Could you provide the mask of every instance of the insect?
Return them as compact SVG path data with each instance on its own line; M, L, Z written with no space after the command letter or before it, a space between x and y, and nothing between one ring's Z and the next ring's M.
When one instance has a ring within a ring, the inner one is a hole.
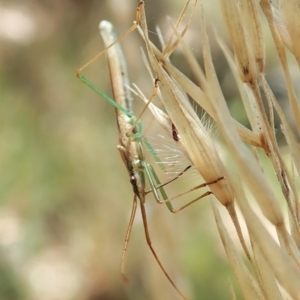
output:
M107 50L107 54L113 93L115 101L111 99L82 75L77 72L77 75L83 82L94 90L106 100L115 107L116 116L119 133L119 143L117 147L128 172L131 185L134 193L133 206L127 231L122 255L121 272L124 279L127 280L125 275L125 255L131 232L136 212L138 199L139 200L146 240L149 247L158 264L169 281L183 299L187 299L178 288L170 277L160 261L152 245L148 228L145 206L145 198L147 193L145 189L145 177L147 178L152 192L157 202L161 203L165 202L169 210L173 212L181 211L182 207L175 211L169 200L167 202L167 196L152 166L145 161L143 150L143 143L147 146L155 160L159 161L159 158L150 144L142 135L142 123L133 115L132 108L132 99L128 85L129 83L127 73L125 60L121 48L119 44L115 44ZM101 35L107 47L115 40L115 35L112 24L106 21L102 21L99 26Z
M143 150L143 145L146 145L155 160L159 162L159 158L149 143L142 134L142 124L139 117L135 117L132 111L132 100L128 86L129 84L127 76L125 61L120 47L117 43L123 36L135 29L138 25L133 25L124 35L117 39L113 33L112 25L105 21L100 22L101 33L107 47L91 61L77 71L77 76L87 85L95 91L116 108L116 114L119 133L119 142L118 149L128 172L130 180L134 193L133 205L129 224L126 235L122 258L121 272L124 277L124 267L125 255L130 236L137 207L137 203L139 199L146 240L148 245L157 262L167 278L179 294L185 299L186 298L177 287L168 274L162 265L155 251L152 246L147 223L147 217L145 207L145 197L147 193L145 190L145 179L147 178L152 192L156 201L160 203L165 203L170 211L174 213L178 212L207 195L212 194L211 190L176 210L174 210L170 202L174 198L168 199L163 187L166 184L161 184L152 166L145 161ZM112 82L112 87L115 101L111 99L83 76L79 73L101 55L106 52L108 56L109 66ZM224 177L220 175L217 179L209 180L193 189L221 182ZM182 136L177 132L177 127L172 122L173 139L178 143ZM137 12L137 21L140 15L140 8L143 9L143 2L140 2ZM184 170L175 178L169 181L168 183L174 180L183 174ZM151 97L145 108L147 108L153 98Z
M225 169L216 149L214 143L208 133L188 102L181 89L171 76L165 71L163 67L167 62L167 57L165 53L170 54L181 38L186 29L183 30L181 34L177 33L176 28L173 28L176 32L178 40L172 44L168 42L165 50L161 52L153 45L149 39L145 12L144 7L144 2L140 2L138 6L137 13L136 24L145 42L149 61L152 69L155 75L156 81L160 81L161 100L169 116L169 125L166 131L170 131L174 141L181 144L184 151L191 162L197 169L206 182L198 187L210 185L211 191L204 194L186 205L185 207L206 196L213 193L220 203L225 206L233 222L243 248L248 258L251 258L246 245L236 213L233 196L231 189L225 178ZM178 20L177 25L179 24L186 9L186 4ZM156 93L157 89L155 89L152 98ZM131 27L131 31L136 28Z

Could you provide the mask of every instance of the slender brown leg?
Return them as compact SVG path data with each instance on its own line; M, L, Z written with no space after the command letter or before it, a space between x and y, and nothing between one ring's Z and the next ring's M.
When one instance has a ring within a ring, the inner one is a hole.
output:
M225 178L223 177L221 177L211 182L201 184L191 189L184 193L178 195L163 202L166 202L171 201L190 192L195 190L206 186L209 185L216 183L221 180ZM181 211L192 204L201 199L209 195L214 194L210 191L208 191L206 192L195 199L191 201L179 208L170 212L174 213L177 213Z
M127 282L128 282L128 280L125 274L125 256L127 248L129 242L133 224L136 212L137 206L137 197L138 196L134 195L133 204L131 212L130 220L128 226L125 238L121 261L121 275L124 281Z
M182 293L170 277L163 266L158 257L152 245L148 228L146 212L144 204L141 200L140 202L141 212L144 226L144 230L147 243L156 261L167 278L171 284L175 289L181 296L183 299L187 299Z

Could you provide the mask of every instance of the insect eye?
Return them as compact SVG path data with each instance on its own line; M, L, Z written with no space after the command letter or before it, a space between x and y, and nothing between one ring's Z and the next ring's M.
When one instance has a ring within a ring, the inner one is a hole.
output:
M135 177L133 176L130 177L130 182L132 185L136 185L136 181L137 182Z

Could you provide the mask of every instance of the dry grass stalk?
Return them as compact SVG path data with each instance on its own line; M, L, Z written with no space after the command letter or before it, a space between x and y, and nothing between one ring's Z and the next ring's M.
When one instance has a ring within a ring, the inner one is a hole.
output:
M295 169L299 172L299 149L297 140L288 123L264 76L265 66L265 50L258 7L254 1L230 1L220 0L224 18L232 47L234 58L226 47L219 41L234 74L253 130L249 133L231 117L214 69L203 14L201 20L201 35L203 48L204 72L197 64L193 56L184 43L181 34L174 28L177 39L201 87L195 85L170 63L164 53L170 54L173 49L160 51L152 45L147 34L147 27L142 5L140 20L150 63L155 75L159 78L163 104L171 121L165 121L166 128L170 123L175 124L189 158L199 171L206 182L214 180L219 176L225 176L226 180L221 180L210 188L218 200L227 207L233 205L233 198L238 203L247 226L254 256L249 257L252 276L231 240L219 214L217 204L211 202L224 247L245 299L284 299L279 287L283 287L292 299L300 299L299 223L299 203L295 180L285 164L274 133L273 109L277 111L281 121L283 130ZM224 166L199 120L191 110L181 89L187 93L213 117L227 145L238 172L239 178L228 172ZM283 43L276 27L274 10L269 1L263 0L261 3L262 9L268 21L282 65L285 76L291 107L294 113L295 121L299 126L300 121L298 104L291 81ZM287 203L291 232L289 233L284 217L284 212L274 191L255 154L251 153L243 141L262 147L273 166L284 197ZM299 32L298 22L289 22L294 11L298 11L299 3L292 0L289 7L285 7L286 0L280 3L280 11L289 36L288 45L299 64L298 45L295 38ZM279 245L274 239L254 212L244 191L245 186L249 189L264 216L276 229ZM266 96L270 111L267 113L263 105L261 91Z
M173 124L180 134L180 140L174 139L183 147L188 158L196 168L207 183L216 182L208 186L216 197L227 209L233 222L244 250L250 261L251 258L245 243L237 217L233 201L233 197L230 186L224 177L225 171L213 141L196 114L191 107L184 95L172 79L163 69L156 59L151 47L147 34L147 26L144 12L142 6L141 13L141 24L147 48L150 63L156 75L160 81L160 90L162 94L162 102L168 113ZM171 121L164 121L164 126L168 126ZM173 137L173 130L169 126L169 131ZM164 115L160 114L158 120Z

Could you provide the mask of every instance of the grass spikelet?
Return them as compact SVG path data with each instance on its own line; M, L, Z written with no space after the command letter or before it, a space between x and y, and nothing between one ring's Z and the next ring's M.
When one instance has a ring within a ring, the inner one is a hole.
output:
M285 37L281 38L283 31L277 29L278 22L276 21L279 17L276 13L276 9L274 9L272 3L267 0L262 0L260 4L269 24L270 30L275 43L277 52L282 66L282 70L283 70L286 83L286 87L288 92L288 96L290 104L294 117L296 123L298 128L300 128L300 109L292 82L291 77L288 66L287 58L284 47L283 43L286 39ZM280 19L281 23L284 26L282 19Z
M229 261L238 281L244 296L245 296L245 299L264 299L263 295L257 284L257 283L245 265L228 233L223 223L219 212L216 204L212 200L212 206L218 229Z
M195 120L191 114L190 106L186 104L186 100L181 92L173 81L158 63L148 42L147 27L144 13L142 13L141 20L141 25L143 29L150 63L156 75L160 81L160 88L164 101L164 105L172 121L179 132L185 132L188 134L183 137L183 142L189 153L190 159L199 171L202 170L202 177L208 182L215 180L219 177L222 177L221 164L215 150L212 145L210 139L202 128L197 126L199 123L197 119ZM224 192L222 180L219 185L222 185L222 196L220 201L225 205L230 205L232 197L227 187L225 194ZM203 172L207 167L207 162L211 161L212 165L207 170L207 172ZM187 131L190 128L195 129ZM211 159L213 155L215 159ZM220 176L216 176L216 174L220 174Z
M214 113L211 108L208 104L208 100L206 95L204 91L205 87L205 81L204 76L197 62L193 56L191 52L185 44L179 37L179 35L177 35L180 41L183 51L192 70L195 75L197 81L200 82L201 87L201 88L194 83L185 76L182 72L172 65L154 45L149 41L149 43L155 55L160 62L160 63L164 68L177 82L185 91L188 95L192 97L195 102L201 107L214 119L215 119ZM242 139L252 145L258 147L262 147L262 143L258 135L233 119L233 120Z
M243 24L244 24L242 15L237 1L230 1L222 0L221 3L223 14L228 33L230 37L232 47L233 47L237 63L241 78L245 82L252 82L257 75L256 72L256 64L252 62L254 61L254 56L251 50L251 46ZM249 23L246 25L250 25Z
M299 66L300 66L300 50L299 41L300 21L299 17L300 13L300 5L298 0L282 1L283 0L279 1L279 12L281 16L287 32L289 40L290 41L289 48L295 57L297 61Z
M148 53L149 60L154 72L159 79L160 84L161 98L163 104L172 122L179 133L181 145L192 164L198 171L207 184L214 182L209 187L218 200L225 206L233 222L246 255L251 261L251 258L241 231L234 205L230 186L224 176L225 172L223 165L213 141L209 135L201 121L177 85L173 80L163 69L155 56L148 39L147 30L147 26L142 8L141 10L142 14L141 19L141 25ZM171 121L164 121L162 125L164 127ZM160 122L161 113L157 119ZM157 111L153 115L158 116Z
M163 103L168 115L159 112L157 108L150 107L158 119L164 115L164 126L168 128L172 122L177 128L184 147L192 163L207 182L206 171L211 167L210 173L221 171L229 188L230 202L222 200L227 192L223 185L219 191L212 186L210 188L218 200L228 208L235 200L238 204L244 219L252 248L252 255L246 250L249 266L244 263L228 234L216 203L211 201L217 225L227 256L245 299L283 299L282 287L292 299L300 299L300 263L298 248L300 239L299 232L299 201L294 176L290 173L277 142L274 125L274 110L278 113L283 131L295 169L299 172L299 147L293 132L265 77L265 47L258 7L254 1L220 1L230 43L234 53L217 37L219 43L234 75L251 127L248 131L231 116L217 76L211 54L203 10L201 17L201 36L204 71L198 64L189 48L185 44L183 35L178 32L177 26L172 26L174 33L199 86L188 80L164 55L167 51L159 51L148 39L146 23L142 10L141 25L150 63L155 75L159 78L159 85ZM194 99L215 121L226 144L236 170L237 174L227 171L219 157L209 155L214 153L208 142L209 137L203 134L198 118L189 108L182 89ZM276 29L274 11L269 1L263 0L260 5L267 18L277 49L285 75L290 102L297 124L299 120L299 111L295 93L290 78L285 52L280 35ZM252 152L246 147L245 142L255 147L261 147L273 166L283 198L285 198L290 219L290 233L284 217L284 212L274 188L264 172L256 149ZM258 217L249 200L249 196L245 191L246 186L263 216ZM265 219L274 227L277 237L274 239L267 230L261 218ZM294 27L290 24L285 26L290 35L298 33L297 22ZM281 14L291 15L291 9L280 7ZM263 95L267 99L268 111L263 107ZM291 50L297 60L297 49L290 45ZM244 243L244 236L241 232L240 240Z

